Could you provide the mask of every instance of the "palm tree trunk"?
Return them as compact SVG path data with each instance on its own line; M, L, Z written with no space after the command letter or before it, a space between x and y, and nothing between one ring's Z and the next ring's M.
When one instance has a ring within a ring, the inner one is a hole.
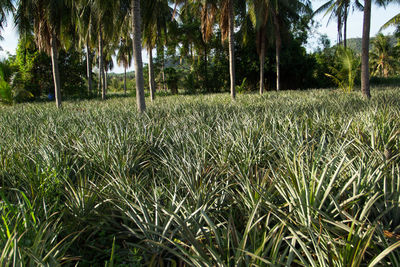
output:
M236 96L235 83L235 68L234 47L234 15L233 0L230 0L229 3L229 37L228 35L229 41L229 54L230 74L230 83L231 81L230 88L231 96L232 100L235 100Z
M105 72L104 79L105 77L105 94L107 94L108 86L108 71L106 68L104 72Z
M208 58L207 49L207 45L208 44L204 43L204 68L205 82L204 86L207 92L209 92L209 88L208 75Z
M87 59L86 57L87 65L87 70L88 88L88 95L90 96L92 92L92 68L90 60L90 55L91 53L89 45L89 41L87 39L86 45Z
M127 76L126 71L126 67L124 67L124 93L126 96L127 92L127 87L126 82Z
M274 13L275 34L276 48L276 90L279 91L281 90L280 77L280 58L281 44L280 25L279 19L276 13L275 15Z
M162 84L163 88L162 88L166 93L167 91L165 76L165 61L164 52L164 48L163 46L160 50L160 44L162 47L162 44L158 43L157 44L157 58L161 58L161 68Z
M100 26L99 33L99 63L100 81L102 97L102 100L105 100L106 96L105 87L104 67L103 58L103 48L102 35L102 31Z
M149 87L150 91L151 101L154 101L155 97L155 87L154 76L153 63L153 59L152 50L149 46L148 50L149 60L148 68L149 80Z
M51 38L51 52L52 68L54 84L56 104L57 108L60 108L62 100L61 101L61 96L60 79L58 65L58 54L56 40L54 33Z
M343 40L344 48L347 48L347 30L348 14L348 3L347 1L345 6L344 21L344 36Z
M99 77L98 86L97 95L100 95L101 94L102 82L102 74L100 70L100 56L99 58ZM99 50L100 51L99 49L98 49L98 54L100 54Z
M132 10L133 18L132 16L133 34L133 49L134 61L136 80L136 89L137 107L139 112L144 112L146 109L144 93L143 67L141 49L142 51L141 42L141 33L140 0L132 0Z
M166 93L168 90L168 89L165 76L165 62L164 51L162 54L162 72L163 88Z
M164 60L162 63L162 71L161 69L162 74L163 88L164 91L167 92L168 88L167 89L165 75Z
M194 51L193 44L191 44L190 46L191 60L192 58L191 66L191 70L192 72L195 68L195 64L196 58Z
M260 60L260 90L259 88L260 95L262 95L264 91L264 72L265 54L265 29L263 28L261 28L261 40L260 56L259 54Z
M362 47L362 51L361 74L361 88L363 96L367 98L371 98L370 89L370 84L369 77L370 79L369 66L369 52L370 32L371 10L371 0L365 0L364 5L364 15L363 24Z
M279 91L281 90L280 75L280 48L277 43L276 50L276 90Z
M337 23L338 37L338 46L340 46L342 42L342 19L341 14L338 14L337 16L338 18L336 19L338 19Z

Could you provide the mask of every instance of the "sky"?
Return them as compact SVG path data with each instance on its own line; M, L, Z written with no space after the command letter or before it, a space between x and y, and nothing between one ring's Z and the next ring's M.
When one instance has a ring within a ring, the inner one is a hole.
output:
M326 34L331 41L331 45L336 44L337 36L337 26L335 21L331 21L328 25L328 15L324 17L324 14L320 14L314 18L320 26L317 28L312 30L314 38L310 38L306 47L308 51L311 51L318 47L318 38L319 34ZM371 26L371 36L375 36L379 31L380 27L386 22L400 12L400 5L392 4L384 8L373 5L372 9ZM4 51L0 51L0 57L7 57L7 52L14 55L18 41L18 34L17 34L13 24L9 18L7 25L1 32L4 39L0 41L0 45ZM361 37L362 33L363 13L359 11L355 11L354 13L350 14L348 22L348 38L352 38ZM327 0L313 0L313 6L315 9L322 5ZM121 73L125 70L114 63L115 67L112 72ZM143 57L143 62L148 63L148 58L147 54L144 50L142 53ZM393 32L395 28L390 28L382 32L385 34L389 34ZM127 71L133 71L133 67Z

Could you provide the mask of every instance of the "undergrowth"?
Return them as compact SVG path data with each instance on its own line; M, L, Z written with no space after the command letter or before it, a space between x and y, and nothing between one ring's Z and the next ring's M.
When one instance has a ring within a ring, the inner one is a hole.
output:
M0 266L53 266L57 265L92 266L312 266L400 266L400 204L400 99L399 88L381 88L374 90L373 100L364 100L358 92L346 94L335 91L321 91L267 93L262 97L255 95L240 95L235 103L226 95L192 96L176 96L157 98L143 115L137 114L133 97L105 101L87 101L65 102L63 108L58 110L50 103L16 105L12 107L0 107L0 225Z

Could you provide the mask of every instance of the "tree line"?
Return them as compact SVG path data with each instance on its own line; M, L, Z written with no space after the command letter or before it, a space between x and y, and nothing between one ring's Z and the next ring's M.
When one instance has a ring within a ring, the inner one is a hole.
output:
M24 47L22 52L26 58L27 43L34 43L38 50L46 53L51 59L54 93L57 107L61 107L61 87L69 83L60 77L60 59L63 63L62 51L73 51L81 54L85 53L87 93L92 93L94 89L93 67L95 63L99 72L97 80L102 99L106 99L108 84L108 73L113 67L113 56L117 58L117 63L125 68L124 91L127 91L126 70L133 60L135 71L136 94L138 109L142 113L146 108L144 94L145 83L144 77L148 78L148 86L151 101L155 100L156 82L156 69L164 88L168 83L172 90L177 90L176 81L176 70L167 67L178 60L182 71L189 70L185 81L190 88L196 82L207 91L212 92L214 88L225 86L230 88L231 98L235 100L237 89L241 90L244 83L258 83L260 95L264 92L266 87L265 78L278 91L285 87L282 77L292 76L296 80L296 72L288 70L291 64L294 68L297 60L306 66L314 64L318 57L310 59L302 46L306 42L310 25L314 14L323 12L336 20L338 28L338 43L347 48L347 21L351 10L358 9L364 11L361 65L361 87L364 96L370 97L370 66L369 61L371 0L328 0L317 10L313 12L310 0L240 0L148 0L144 1L136 0L80 0L76 1L66 0L55 1L47 0L5 0L0 3L0 22L3 27L7 13L11 13ZM310 85L303 78L311 79L312 75L307 75L305 70L301 74L295 87ZM145 48L150 58L144 75L141 50ZM388 77L388 63L382 63L376 71ZM384 6L397 0L376 0L376 4ZM398 15L383 26L398 25ZM249 72L259 69L259 79L250 76ZM379 61L380 56L372 53L372 61ZM82 62L77 59L73 65L82 67ZM78 80L75 85L82 85L82 80ZM20 65L28 64L25 59ZM258 68L253 64L258 60ZM158 53L154 59L153 51Z

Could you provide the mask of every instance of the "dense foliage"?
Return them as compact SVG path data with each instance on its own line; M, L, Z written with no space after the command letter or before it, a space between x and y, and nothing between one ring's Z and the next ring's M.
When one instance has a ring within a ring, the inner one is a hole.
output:
M14 92L14 101L19 102L54 94L54 81L51 58L48 54L53 46L58 52L54 55L60 78L59 87L63 97L76 96L83 97L101 95L105 99L107 92L127 90L135 94L136 81L133 73L127 76L127 81L121 76L109 75L115 64L112 59L125 68L129 67L133 57L131 31L132 13L129 9L131 1L125 0L110 2L97 0L91 1L60 1L60 6L47 5L48 1L30 1L14 3L16 8L9 8L12 2L6 1L1 6L12 14L21 35L16 55L6 60L17 74L10 87ZM235 84L241 92L258 90L262 81L264 90L277 90L277 74L280 69L279 89L333 88L349 79L338 74L346 71L338 49L344 47L353 50L350 65L354 65L354 85L360 85L361 39L346 39L346 22L352 8L362 9L360 1L327 1L315 13L326 12L338 22L338 45L332 46L322 38L317 51L306 51L305 46L315 24L311 2L304 0L288 1L284 0L276 1L263 0L259 1L233 1L234 24L233 45L235 72ZM228 50L226 7L231 0L203 1L185 1L150 0L142 1L141 18L143 26L141 37L148 54L152 56L150 62L144 66L144 88L149 91L152 83L157 90L169 91L172 95L182 91L190 94L226 92L230 90L230 63ZM370 68L374 82L389 83L399 75L399 59L398 35L388 37L381 35L371 39L371 55ZM40 21L30 10L37 5L49 16ZM387 22L391 25L397 25L395 18ZM390 1L376 1L384 5ZM50 42L53 37L57 40L54 44ZM65 12L59 13L61 5ZM339 78L338 81L327 76Z
M31 37L20 39L15 56L10 56L3 64L1 68L7 70L7 77L13 91L22 91L29 92L29 96L16 98L17 102L50 95L54 95L54 88L52 78L51 58L44 53L39 51L37 47L33 41ZM86 94L85 87L85 76L86 70L85 65L82 59L82 54L73 49L61 50L59 55L60 73L63 96L83 96Z
M182 264L200 266L362 266L378 264L385 266L399 266L400 170L400 105L399 88L376 88L372 100L364 100L359 92L322 91L268 93L263 96L240 95L235 103L226 95L192 96L172 96L157 100L149 106L145 115L135 112L133 98L112 99L106 102L91 101L66 102L62 110L48 103L17 105L13 107L0 107L0 193L1 197L0 266L56 266L61 263L77 266L127 265L176 266Z

